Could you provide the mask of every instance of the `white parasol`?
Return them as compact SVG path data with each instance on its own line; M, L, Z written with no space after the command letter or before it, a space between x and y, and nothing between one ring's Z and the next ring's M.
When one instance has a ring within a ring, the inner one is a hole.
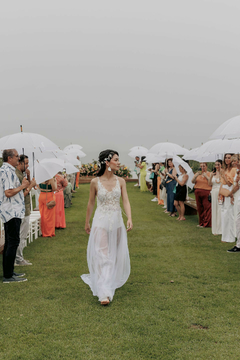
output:
M181 165L186 171L189 177L188 176L187 186L191 188L192 189L194 185L192 182L192 179L194 175L192 170L188 163L186 163L183 159L178 156L174 156L173 159L173 163L176 169L178 174L180 173L179 166Z
M64 162L64 168L66 169L66 173L69 174L76 173L80 170L78 169L77 169L74 165L69 162Z
M159 143L154 145L154 146L149 149L149 153L154 153L164 157L165 159L170 158L171 158L176 155L184 155L188 150L182 147L177 144L168 142L162 142L164 143Z
M52 150L59 149L57 145L46 137L39 134L31 133L20 132L20 133L13 134L0 138L0 148L1 152L5 149L12 149L12 148L16 149L19 153L20 154L24 149L24 154L29 154L28 157L33 152L40 151L38 152L43 152L47 150Z
M156 154L148 153L147 152L146 158L147 159L145 159L147 163L157 163L161 162L163 163L165 162L165 158Z
M62 159L53 158L49 159L35 160L35 179L37 183L38 184L39 184L52 178L60 171L62 171L64 167L64 160Z
M148 152L148 149L144 147L140 146L135 146L137 147L134 147L130 149L130 153L128 155L133 158L138 157L146 156Z
M238 115L226 121L216 129L212 135L211 134L210 139L233 139L240 138L240 115Z
M77 144L71 144L67 146L63 149L63 151L68 152L70 150L81 150L82 148L83 147Z

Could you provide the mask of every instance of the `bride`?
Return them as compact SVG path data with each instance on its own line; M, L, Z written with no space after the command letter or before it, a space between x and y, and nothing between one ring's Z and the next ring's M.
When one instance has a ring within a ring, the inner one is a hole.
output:
M87 258L89 273L81 276L82 280L91 288L94 296L97 296L102 305L108 305L113 298L116 289L122 286L127 280L130 274L130 261L127 240L127 234L122 217L120 203L120 197L122 196L123 205L127 216L127 231L131 230L133 226L131 216L131 209L127 193L125 180L113 174L120 168L119 155L116 151L110 150L104 150L99 155L99 159L100 169L96 178L91 181L90 189L90 193L86 216L85 231L90 235L87 250ZM90 219L94 208L96 196L97 198L97 207L92 224L92 228L90 228Z

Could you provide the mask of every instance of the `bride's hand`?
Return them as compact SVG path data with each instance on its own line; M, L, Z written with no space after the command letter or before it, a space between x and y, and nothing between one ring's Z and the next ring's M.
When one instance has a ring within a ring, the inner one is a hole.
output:
M85 230L88 235L89 235L91 230L90 225L89 223L85 225Z
M133 226L132 222L133 221L129 220L127 222L127 232L131 230L132 230Z

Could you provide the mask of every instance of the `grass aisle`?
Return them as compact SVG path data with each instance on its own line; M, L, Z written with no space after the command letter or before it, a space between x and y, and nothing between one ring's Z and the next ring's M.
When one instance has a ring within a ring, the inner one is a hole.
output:
M108 307L101 307L97 299L80 279L80 275L87 272L86 251L88 238L84 231L85 212L88 199L89 185L81 185L73 200L73 206L66 210L67 229L57 231L55 239L39 238L25 249L25 257L33 262L33 266L15 269L26 272L28 282L17 284L1 284L0 349L0 359L16 360L71 359L102 359L106 360L153 359L240 359L239 314L239 288L240 254L227 254L228 245L220 243L220 237L213 237L210 229L197 229L197 216L187 217L187 221L179 222L163 213L163 208L150 201L153 196L149 193L142 193L129 182L127 186L132 209L134 228L128 237L131 262L131 274L127 283L116 291L113 301Z

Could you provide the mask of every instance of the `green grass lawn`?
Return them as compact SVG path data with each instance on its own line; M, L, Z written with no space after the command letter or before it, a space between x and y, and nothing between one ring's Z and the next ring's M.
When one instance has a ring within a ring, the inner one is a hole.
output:
M129 182L127 186L132 209L134 227L128 238L131 261L131 274L126 284L116 291L113 301L108 307L102 307L85 283L80 279L80 275L87 272L86 252L88 237L84 231L85 214L88 199L89 185L81 185L73 200L73 207L66 209L67 229L56 231L56 238L39 238L25 249L25 257L32 262L33 266L16 268L17 271L25 271L29 282L14 284L0 284L1 293L0 340L0 359L16 360L69 359L120 359L240 359L240 322L239 316L240 294L239 287L240 254L230 254L225 251L232 246L221 243L220 236L213 236L210 229L197 229L197 216L188 216L185 222L179 222L163 213L163 209L151 200L153 196L149 193L142 193Z

